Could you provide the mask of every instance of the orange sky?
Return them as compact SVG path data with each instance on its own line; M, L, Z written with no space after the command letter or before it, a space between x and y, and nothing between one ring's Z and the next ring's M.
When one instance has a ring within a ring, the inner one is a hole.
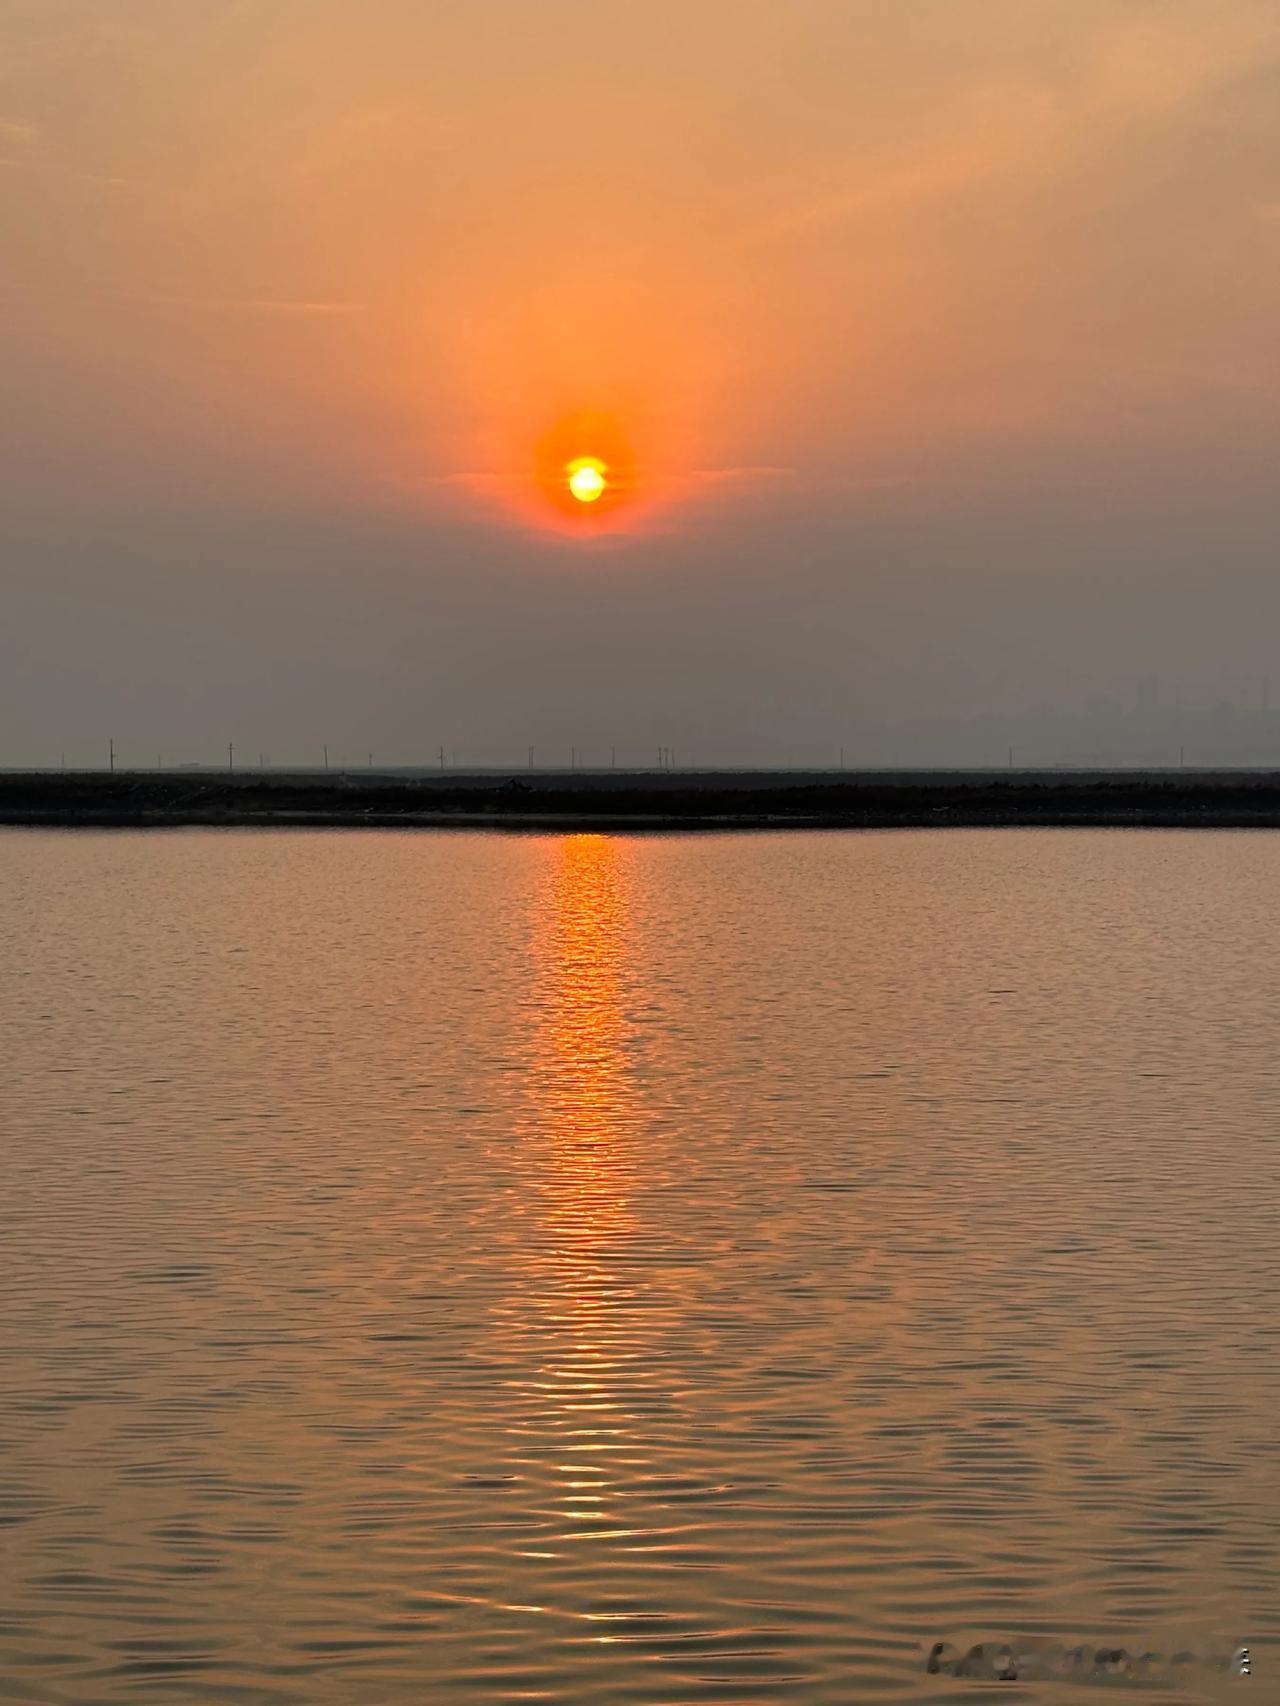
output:
M726 584L771 529L827 566L816 606L844 597L835 565L857 563L858 623L887 582L844 535L887 513L906 518L1001 506L1056 546L1080 491L1100 538L1119 492L1148 506L1144 563L1189 534L1159 504L1199 505L1205 529L1226 504L1257 534L1271 484L1280 397L1280 22L1271 0L626 0L485 0L454 8L393 0L0 0L0 204L6 260L0 287L0 498L84 527L61 561L92 549L96 508L128 506L147 551L191 508L236 534L264 512L314 527L336 509L360 527L406 526L442 561L528 546L530 574L581 562L584 536L617 551L679 541ZM606 422L626 470L625 490L586 515L557 500L546 451L585 417Z
M1140 456L1179 437L1174 410L1193 407L1209 431L1271 420L1275 349L1264 340L1280 282L1280 190L1265 127L1278 50L1271 0L971 0L890 8L870 0L697 0L696 5L493 1L461 9L397 0L172 5L165 0L10 0L0 7L0 190L6 205L6 300L34 462L113 482L145 459L197 485L260 479L382 503L412 492L426 505L458 496L479 507L528 499L536 444L564 418L595 410L623 422L641 457L646 500L722 499L728 482L777 493L947 477L982 453L1110 443Z

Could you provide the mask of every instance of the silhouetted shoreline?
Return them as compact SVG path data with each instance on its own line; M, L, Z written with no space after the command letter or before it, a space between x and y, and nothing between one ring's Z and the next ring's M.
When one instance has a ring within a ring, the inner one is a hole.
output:
M1280 771L1163 771L546 772L523 775L492 771L425 773L223 772L20 772L0 776L0 825L82 827L375 827L561 829L995 827L999 826L1280 827Z

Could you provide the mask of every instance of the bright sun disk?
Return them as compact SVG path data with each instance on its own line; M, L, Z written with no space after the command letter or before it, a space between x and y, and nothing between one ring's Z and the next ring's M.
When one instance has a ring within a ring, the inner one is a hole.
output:
M568 464L568 487L574 498L585 505L594 502L604 493L606 483L603 464L596 458L580 458Z

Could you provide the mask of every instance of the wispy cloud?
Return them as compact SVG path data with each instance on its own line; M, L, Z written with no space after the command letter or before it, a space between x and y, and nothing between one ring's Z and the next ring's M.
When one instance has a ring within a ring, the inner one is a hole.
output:
M763 240L779 238L925 199L965 185L984 173L994 163L990 149L971 149L963 152L949 151L891 171L843 192L839 192L783 214L761 227L757 234Z
M961 90L931 143L913 157L877 170L864 168L852 183L778 215L753 233L766 242L959 193L972 186L1058 168L1078 146L1091 144L1103 128L1142 122L1165 125L1241 75L1267 65L1280 70L1280 31L1268 6L1249 6L1217 16L1164 14L1157 7L1117 19L1094 32L1078 74L1066 75L1049 67L1029 68L1027 76Z
M36 126L20 121L0 117L0 151L0 167L12 169L29 169L34 163L28 151L39 135Z
M677 476L691 482L706 484L729 484L770 479L788 478L795 475L796 469L788 466L774 465L742 465L719 468L695 469L683 476Z
M224 298L150 294L143 296L131 296L127 300L141 305L173 308L205 313L220 313L236 315L271 315L301 317L337 317L355 315L364 312L361 304L323 300L258 298Z
M768 241L943 197L987 179L1026 170L1061 132L1062 114L1057 92L1034 81L1013 81L979 88L962 96L948 127L928 149L903 162L863 174L858 181L779 215L759 228L756 237Z
M137 188L136 182L118 175L84 170L49 158L37 145L44 141L44 132L35 124L22 120L0 117L0 168L113 188Z
M666 472L662 478L679 483L720 484L791 477L797 471L792 467L772 465L742 465L729 467L692 469L682 473ZM461 470L415 475L412 483L428 485L452 485L467 487L526 485L530 478L528 470Z
M1266 5L1238 7L1212 7L1202 16L1165 15L1157 8L1116 22L1098 36L1090 76L1085 92L1088 103L1098 111L1113 109L1154 116L1175 111L1236 76L1268 63L1274 65L1280 50L1280 36L1272 9Z
M0 168L14 170L26 173L42 173L75 183L83 183L113 189L128 189L133 190L143 188L136 181L119 176L85 172L62 168L43 162L28 159L0 156Z

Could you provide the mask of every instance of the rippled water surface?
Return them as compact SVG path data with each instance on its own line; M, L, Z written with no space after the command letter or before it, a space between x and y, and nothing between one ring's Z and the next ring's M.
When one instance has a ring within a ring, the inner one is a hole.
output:
M653 1703L1081 1700L1082 1677L987 1684L924 1669L933 1642L1099 1645L1220 1659L1249 1642L1251 1681L1193 1662L1182 1685L1117 1674L1096 1684L1145 1698L1276 1699L1280 1495L1276 1132L1280 1105L1280 834L1059 832L663 836L0 832L3 1190L0 1194L0 1699L9 1702Z

